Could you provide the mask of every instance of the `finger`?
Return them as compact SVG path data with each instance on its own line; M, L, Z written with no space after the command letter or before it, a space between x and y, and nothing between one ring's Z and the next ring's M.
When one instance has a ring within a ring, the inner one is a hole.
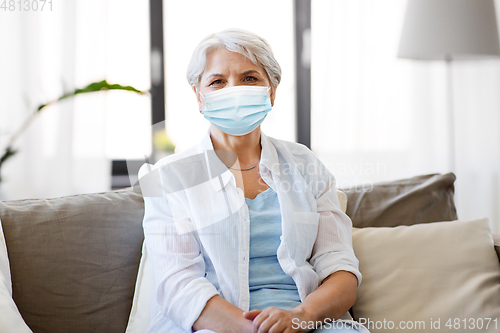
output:
M254 320L255 317L263 311L259 309L253 309L255 310L247 311L243 312L244 319L245 318L249 320Z
M271 327L277 323L279 318L274 316L268 316L262 323L259 327L258 333L268 333Z
M275 323L269 330L270 333L282 333L286 332L287 326L285 322L279 321Z
M254 318L252 324L252 333L256 333L260 332L259 330L262 323L266 320L269 315L267 312L263 311Z

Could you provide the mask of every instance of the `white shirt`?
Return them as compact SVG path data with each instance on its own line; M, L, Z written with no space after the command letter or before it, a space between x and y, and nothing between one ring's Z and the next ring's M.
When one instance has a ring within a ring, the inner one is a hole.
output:
M145 214L143 223L147 250L150 257L155 283L155 290L151 306L151 321L147 332L192 332L192 326L211 297L218 295L245 311L249 309L249 257L250 223L248 207L245 202L243 191L236 186L235 177L215 154L209 130L200 143L180 153L165 157L154 165L144 164L139 171L140 183L145 202ZM261 130L261 142L262 150L259 165L261 178L278 194L282 218L282 234L277 253L278 260L284 272L290 275L296 283L301 301L310 293L316 289L324 278L339 270L349 271L356 275L359 287L361 276L352 246L352 222L341 210L335 188L335 180L333 176L312 152L304 145L268 137ZM351 318L347 312L342 318Z

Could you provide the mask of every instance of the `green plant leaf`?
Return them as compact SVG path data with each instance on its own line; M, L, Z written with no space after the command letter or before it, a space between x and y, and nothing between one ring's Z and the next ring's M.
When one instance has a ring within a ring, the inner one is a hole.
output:
M81 89L76 89L75 91L65 94L55 101L59 101L79 94L107 90L121 90L133 92L140 94L145 94L148 92L139 90L131 86L123 86L119 84L110 84L105 80L101 81L92 83L85 87ZM45 107L55 102L54 101L38 106L37 112L41 111Z
M10 157L17 153L17 151L12 149L10 146L8 147L7 147L5 152L0 159L0 171L1 169L1 165ZM1 180L1 173L0 175L0 182Z
M0 165L6 160L10 157L17 153L17 151L12 149L11 147L7 147L7 148L4 154L0 159Z

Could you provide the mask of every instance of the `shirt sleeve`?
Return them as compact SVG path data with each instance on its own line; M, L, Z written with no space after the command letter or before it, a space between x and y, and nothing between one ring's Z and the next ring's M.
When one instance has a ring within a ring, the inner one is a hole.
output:
M162 314L167 317L188 332L192 332L192 326L199 316L210 298L219 294L215 286L205 278L205 264L200 243L188 214L177 194L166 193L161 168L151 169L151 165L143 165L139 173L140 182L145 204L145 212L143 224L146 245L151 261L155 284L155 292L153 296L159 304ZM145 172L144 168L148 168L150 172Z
M334 272L341 270L347 271L353 273L357 278L358 288L362 278L359 268L359 262L354 253L352 245L352 222L348 216L342 212L336 191L336 182L334 177L318 158L312 153L312 158L315 165L316 173L315 185L316 192L315 196L317 204L317 212L320 214L318 226L318 232L316 240L314 244L310 262L317 273L321 281Z

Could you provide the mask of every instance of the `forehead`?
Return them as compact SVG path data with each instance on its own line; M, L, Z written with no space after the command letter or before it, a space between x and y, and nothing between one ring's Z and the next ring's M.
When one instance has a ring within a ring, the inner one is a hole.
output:
M227 74L231 74L231 72L242 72L250 70L256 70L263 74L263 69L261 65L257 65L252 62L245 56L238 53L229 51L225 49L217 49L208 53L207 58L205 69L203 76L208 76L214 73Z

